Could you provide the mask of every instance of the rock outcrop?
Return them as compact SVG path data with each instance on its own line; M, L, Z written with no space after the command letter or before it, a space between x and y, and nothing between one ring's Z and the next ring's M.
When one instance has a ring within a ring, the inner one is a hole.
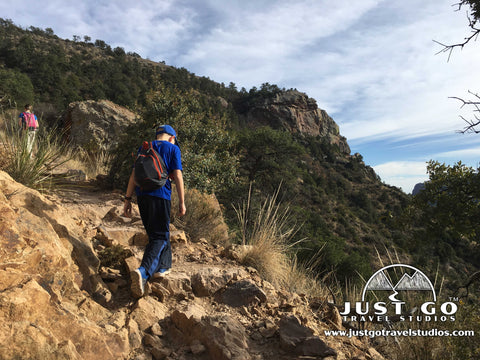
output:
M147 282L146 296L136 300L130 295L128 272L139 266L146 240L136 206L132 220L121 216L122 202L118 194L96 192L83 186L74 191L45 195L16 183L5 172L0 172L0 337L0 357L5 360L22 358L35 359L235 360L340 359L383 359L365 340L343 337L325 337L324 330L343 330L341 321L332 321L331 307L323 305L326 299L317 299L276 288L260 278L256 270L239 265L222 246L207 240L191 242L187 233L172 226L173 270L168 276Z
M271 97L267 97L255 103L248 111L245 115L247 123L256 125L269 126L275 129L285 129L293 133L302 133L314 136L320 136L327 139L332 144L336 145L343 154L350 155L350 149L345 138L340 135L339 128L332 118L323 110L318 108L316 101L305 94L295 90L286 91L278 93Z
M412 191L412 195L414 196L418 194L425 189L425 182L421 182L423 183L417 183L414 187Z
M95 101L91 100L71 103L66 111L64 118L66 133L73 145L77 145L90 152L96 152L100 150L107 150L118 138L123 133L127 126L133 123L136 119L136 115L127 109L112 102L107 100Z
M0 276L0 353L2 359L118 359L125 358L129 352L128 331L123 327L103 326L101 322L115 315L92 299L94 294L100 289L98 271L98 261L91 246L85 241L86 237L82 227L78 225L79 219L58 204L49 200L39 193L14 182L6 173L0 171L0 245L1 253Z

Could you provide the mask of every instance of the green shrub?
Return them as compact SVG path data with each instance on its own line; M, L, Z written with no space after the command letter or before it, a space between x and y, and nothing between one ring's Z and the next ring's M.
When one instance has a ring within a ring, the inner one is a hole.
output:
M122 266L123 262L127 257L131 256L131 252L127 250L121 245L113 245L115 246L108 247L100 251L99 251L98 255L100 260L100 265L106 267L117 268Z
M3 96L1 103L2 106L11 107L22 106L28 103L32 103L34 98L34 89L29 77L27 75L16 70L0 68L0 92Z
M233 144L233 138L227 133L226 128L227 117L226 113L216 113L207 105L201 104L202 97L194 92L181 92L177 90L162 88L160 91L149 93L146 106L142 112L142 119L128 128L116 147L112 151L113 158L110 173L111 182L114 186L124 188L131 173L134 156L143 141L154 141L156 126L162 124L170 124L176 129L182 152L183 173L185 184L190 188L195 188L201 191L213 192L222 187L234 183L237 166L237 156L231 151Z
M225 224L220 206L217 200L213 194L204 194L195 189L185 189L185 203L187 210L186 214L179 219L175 215L178 205L178 198L176 195L172 196L172 222L176 226L187 231L192 241L196 242L203 238L214 244L218 244L225 245L228 240L228 228Z

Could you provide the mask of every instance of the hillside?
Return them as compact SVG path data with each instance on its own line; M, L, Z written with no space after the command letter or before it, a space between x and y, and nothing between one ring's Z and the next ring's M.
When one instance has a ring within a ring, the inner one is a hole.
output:
M365 276L375 268L376 246L382 253L385 246L396 245L401 249L406 237L390 220L401 213L407 201L407 196L397 189L384 185L371 168L365 165L360 154L351 155L347 140L341 136L339 128L324 110L319 109L315 101L299 91L280 89L276 85L264 84L259 88L238 91L233 83L226 87L207 78L195 76L184 69L178 69L143 59L120 48L112 49L102 41L69 41L60 39L50 31L34 28L24 30L3 19L1 28L0 56L6 81L3 86L5 95L13 101L18 80L19 75L25 76L31 83L32 91L30 100L35 102L36 113L43 114L44 121L52 125L67 118L65 111L72 101L78 101L106 99L129 108L148 122L164 122L166 117L178 128L179 136L183 138L186 167L187 185L216 193L222 204L230 227L234 228L237 221L232 206L243 202L247 197L249 185L253 184L254 201L260 202L264 195L273 194L280 186L280 199L292 209L294 222L303 225L293 240L306 239L299 251L301 259L307 261L322 248L323 258L318 272L336 270L341 281L357 271ZM165 107L173 99L184 99L184 106L196 117L195 123L187 123L179 117L180 110ZM138 145L127 139L123 139L124 159L116 159L111 169L125 168L131 152ZM222 144L209 143L199 150L199 137L216 136L220 140L219 133L206 134L206 128L222 129ZM113 186L123 188L126 180L125 176L115 178ZM152 91L168 93L159 99L152 99ZM194 110L191 105L192 97L198 102ZM205 129L197 128L201 122ZM138 134L138 127L131 132ZM204 174L200 178L193 174Z
M359 154L353 154L339 127L315 99L296 89L281 89L267 82L247 91L230 82L228 86L168 65L147 60L135 54L86 37L72 41L58 38L51 29L21 29L8 20L0 20L0 136L0 187L2 262L0 266L0 301L1 355L6 358L63 359L115 358L132 359L306 359L315 358L360 359L405 358L404 349L417 348L430 354L420 358L433 359L439 354L479 353L476 345L465 338L442 343L441 338L421 340L413 345L405 338L396 354L391 339L328 339L322 331L359 326L341 322L337 309L343 301L357 300L364 281L385 264L402 263L420 267L445 299L456 294L480 270L478 232L458 234L452 226L439 227L430 210L441 209L425 197L423 218L412 197L383 182ZM175 270L170 277L152 282L148 295L137 302L130 297L128 271L137 264L145 239L138 217L132 221L119 216L133 155L143 140L151 140L155 124L168 122L176 129L181 146L185 181L195 205L188 205L187 219L175 222ZM69 174L70 180L58 187L50 184L38 192L19 184L1 170L18 153L7 150L14 142L9 123L16 124L19 109L26 102L33 103L44 132L53 131L58 162L72 155L73 159L58 174L45 165L42 174L53 181ZM288 272L300 268L309 273L307 285L294 277L290 287L266 279L254 263L240 265L238 252L247 249L259 209L273 196L279 214L285 214L278 233L290 235L282 246L288 256ZM461 322L464 329L478 328L478 310L473 304L477 298L466 293ZM382 330L384 324L366 326ZM213 231L221 217L219 232Z
M93 101L110 101L129 110L137 120L112 142L109 133L79 150L91 159L111 159L104 167L110 170L110 187L121 189L125 187L132 152L138 147L138 140L151 138L150 130L156 123L169 121L176 128L182 141L187 186L216 194L222 205L226 220L232 232L239 229L234 208L246 200L251 186L254 207L279 189L279 200L292 211L291 225L299 228L291 242L303 241L293 251L305 262L311 262L319 253L322 261L315 261L319 275L334 271L337 281L361 281L357 275L367 276L379 266L379 257L389 263L393 254L401 261L419 265L433 274L440 265L448 278L467 277L479 266L461 258L470 248L464 246L458 252L453 245L456 241L446 237L439 242L430 240L426 243L420 227L405 224L404 214L411 198L397 188L383 184L372 168L364 163L361 154L351 154L348 144L334 120L308 95L294 89L282 89L266 82L258 88L238 90L234 83L226 85L159 62L153 62L121 48L113 49L101 39L93 41L88 37L65 40L56 36L51 29L19 28L12 21L1 19L0 24L0 106L6 111L26 102L34 103L36 112L46 127L68 128L71 104ZM112 118L105 117L102 121L106 125Z
M149 283L148 295L137 301L130 296L128 271L139 266L146 238L135 207L133 220L119 216L123 204L119 195L98 190L93 183L78 183L56 194L44 195L16 183L5 172L0 172L0 202L2 217L0 224L2 256L0 275L0 353L2 359L216 359L290 359L351 358L380 360L384 358L367 342L356 339L325 337L323 330L344 329L337 310L328 306L324 299L294 293L276 287L261 279L255 269L242 266L234 260L234 249L211 244L211 239L202 239L196 243L190 241L187 234L172 227L173 271L168 277Z

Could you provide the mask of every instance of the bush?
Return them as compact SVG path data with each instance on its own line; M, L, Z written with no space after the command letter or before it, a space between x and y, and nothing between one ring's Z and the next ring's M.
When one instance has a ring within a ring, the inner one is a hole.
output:
M27 75L16 70L0 68L0 94L3 96L0 100L2 106L11 107L22 106L28 103L32 103L34 98L34 89L29 77Z
M193 92L183 93L179 91L164 88L156 92L149 94L146 108L142 112L142 119L128 128L116 147L112 151L113 160L111 166L110 175L113 186L125 187L130 176L133 161L132 154L135 155L137 150L143 141L150 141L154 139L156 126L162 124L171 124L177 132L182 152L182 162L184 169L184 181L188 187L198 189L202 191L211 192L235 182L237 163L237 156L232 154L233 139L226 131L227 114L215 114L211 108L202 104L200 96Z
M113 245L115 246L108 247L100 251L98 254L100 261L100 265L104 267L118 268L122 266L124 261L127 257L131 256L131 251L127 250L121 245Z
M204 194L195 189L186 189L185 194L185 203L187 210L185 216L178 218L174 215L178 206L178 196L172 196L172 222L176 226L187 231L190 236L192 241L196 242L203 238L214 244L220 244L225 245L228 240L228 229L224 221L219 203L214 195Z

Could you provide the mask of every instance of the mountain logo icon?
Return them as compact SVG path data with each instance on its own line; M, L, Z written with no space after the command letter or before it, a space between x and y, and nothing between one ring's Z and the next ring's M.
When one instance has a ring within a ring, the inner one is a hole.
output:
M373 274L367 282L363 290L362 297L362 301L365 301L367 291L389 291L394 293L388 297L391 301L396 302L401 301L395 298L399 291L431 291L433 297L433 301L436 301L436 296L434 288L431 282L423 272L412 266L403 264L394 264L382 268ZM394 271L404 273L394 286L388 271Z

